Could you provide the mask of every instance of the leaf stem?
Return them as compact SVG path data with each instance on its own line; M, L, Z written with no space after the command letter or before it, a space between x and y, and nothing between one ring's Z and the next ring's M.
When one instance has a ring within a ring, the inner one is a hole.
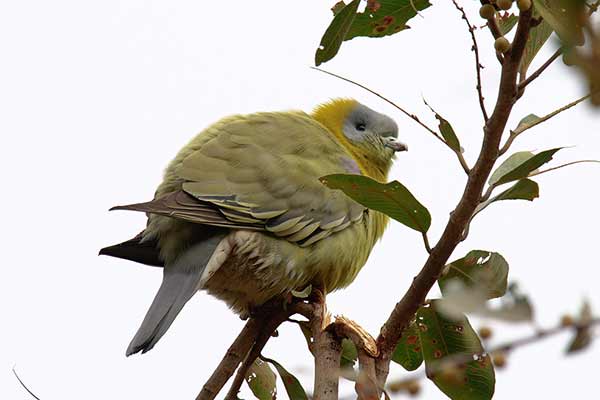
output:
M577 164L586 163L600 163L600 160L577 160L579 161L575 161L567 163L554 167L532 173L527 176L531 177L540 175L551 171L560 169L569 166Z

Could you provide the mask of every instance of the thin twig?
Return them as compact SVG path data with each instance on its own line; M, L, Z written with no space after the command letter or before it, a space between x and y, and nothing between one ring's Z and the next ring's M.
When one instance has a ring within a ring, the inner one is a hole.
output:
M455 151L440 135L431 128L425 124L414 114L410 113L392 101L375 91L357 82L339 75L316 67L310 67L310 68L335 77L342 80L355 85L373 94L391 105L416 122L424 128L440 141L453 151L457 156L462 167L468 175L470 170L463 155L459 151Z
M563 164L558 166L535 172L531 173L528 177L531 177L540 175L551 171L560 169L569 166L582 163L600 163L600 161L598 160L580 160L576 161Z
M497 159L502 135L512 109L517 99L517 76L528 38L531 25L532 9L520 13L518 24L511 50L506 53L503 65L498 96L494 111L485 125L483 142L478 159L471 171L461 199L452 213L441 237L422 268L400 301L396 304L389 317L382 327L377 341L380 354L376 361L376 371L379 386L383 386L387 378L392 353L402 334L440 275L447 261L460 241L462 234L478 204L485 184Z
M13 373L20 384L31 396L37 400L40 400L24 383L20 378L15 369L15 367L13 367L12 370Z
M520 94L522 94L527 86L540 76L558 57L562 55L563 51L563 47L557 49L549 59L533 73L522 82L519 85L518 89Z
M332 72L327 71L316 67L310 67L310 68L326 74L330 75L347 82L359 87L369 92L383 100L397 109L407 116L412 119L420 125L434 136L443 143L446 144L446 143L440 135L431 128L422 122L420 120L415 114L410 113L400 106L384 96L362 84Z
M496 353L507 353L524 346L536 343L540 341L568 330L581 330L588 329L596 325L600 325L600 318L598 318L582 324L564 325L558 325L554 327L546 329L541 329L530 335L496 346L481 353L464 353L448 356L440 360L437 369L431 369L427 371L422 370L409 376L411 377L402 379L402 381L409 380L415 380L425 378L429 375L441 372L442 369L460 365L470 361L473 361L474 357L481 357ZM398 382L390 382L387 386L393 385Z
M471 24L463 8L459 6L456 0L452 0L454 5L457 9L462 14L462 18L466 23L470 34L472 39L472 49L475 54L475 59L477 80L477 84L476 88L478 93L479 102L483 117L486 123L489 118L485 106L483 93L482 88L481 71L483 67L480 60L478 45L474 32L475 26Z
M538 119L534 122L530 124L525 124L517 128L511 132L506 142L502 147L499 154L502 155L507 152L514 141L519 135L528 130L542 123L567 110L575 106L584 101L593 95L595 93L590 93L542 117Z

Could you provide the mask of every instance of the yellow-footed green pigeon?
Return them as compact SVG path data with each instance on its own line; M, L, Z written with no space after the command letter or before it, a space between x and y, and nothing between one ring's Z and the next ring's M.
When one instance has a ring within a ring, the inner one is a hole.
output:
M224 301L236 312L243 315L276 296L283 296L312 284L324 288L328 293L351 283L365 263L375 243L382 236L388 218L377 211L370 211L341 192L324 186L318 178L331 174L361 174L384 182L396 152L406 150L406 146L397 140L398 127L392 119L350 99L336 99L319 106L310 114L298 111L259 113L224 118L201 132L186 145L169 165L152 201L113 208L146 212L148 219L146 229L130 241L102 249L100 253L163 268L163 281L138 331L127 349L126 355L150 350L167 330L186 302L200 289Z

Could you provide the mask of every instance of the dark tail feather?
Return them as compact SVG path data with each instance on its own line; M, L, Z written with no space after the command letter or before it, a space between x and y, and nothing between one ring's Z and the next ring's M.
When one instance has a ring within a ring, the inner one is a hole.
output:
M106 255L129 260L152 266L163 267L164 263L161 259L157 240L155 239L142 241L143 232L135 237L122 243L104 248L100 250L99 255Z
M164 268L163 281L141 325L126 351L127 356L139 352L145 353L151 349L168 329L184 305L195 293L205 267L220 241L225 237L226 232L221 231L208 238L193 245L187 250L172 264Z

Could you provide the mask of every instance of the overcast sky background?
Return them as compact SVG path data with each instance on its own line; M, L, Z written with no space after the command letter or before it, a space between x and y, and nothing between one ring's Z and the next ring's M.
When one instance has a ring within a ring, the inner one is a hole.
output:
M296 108L306 110L332 97L350 96L395 118L410 152L400 154L390 177L402 181L430 210L434 218L429 237L435 242L461 193L466 177L451 152L415 123L366 91L310 69L316 48L332 17L330 8L334 1L134 1L0 0L0 162L3 186L1 227L3 276L0 282L0 399L31 399L10 373L13 366L40 399L193 399L244 324L221 303L202 293L195 295L154 350L145 355L126 358L124 354L161 281L161 271L120 260L95 256L101 247L127 239L144 227L145 217L137 213L107 213L108 207L150 199L167 163L194 134L228 114ZM506 202L492 206L473 223L470 238L457 248L454 259L475 248L501 252L511 265L510 277L533 297L539 326L555 325L562 313L576 311L585 296L600 310L598 243L599 165L579 165L539 177L542 197L533 202ZM471 164L479 151L482 121L475 94L474 65L469 33L450 1L439 1L410 23L412 29L385 39L358 38L344 44L338 57L323 66L379 90L433 126L436 121L421 102L422 95L454 125ZM352 286L329 297L330 311L355 319L374 335L427 257L418 234L394 222ZM569 339L566 334L518 351L509 358L509 368L497 373L496 398L597 398L598 345L578 356L564 357L563 351ZM600 157L600 111L582 104L517 139L513 151L576 146L559 152L553 163ZM509 128L530 112L543 115L586 93L578 78L559 61L529 90L515 108ZM308 389L312 386L311 363L301 335L296 326L284 326L263 352L297 374ZM493 106L499 75L489 33L478 32L484 66L484 85L488 107ZM531 333L530 326L500 326L496 333L499 342ZM423 399L445 399L433 384L426 381ZM468 12L479 26L476 2L463 0ZM536 66L554 51L552 43L542 53ZM393 368L391 378L403 376L400 368ZM352 394L352 385L343 385L342 394Z

